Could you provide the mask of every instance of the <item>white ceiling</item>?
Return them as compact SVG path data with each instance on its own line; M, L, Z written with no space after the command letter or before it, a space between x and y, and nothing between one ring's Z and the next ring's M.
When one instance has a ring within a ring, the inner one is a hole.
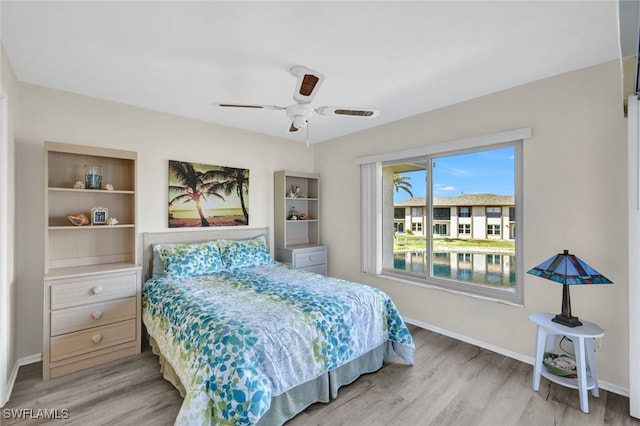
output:
M1 1L1 41L20 81L304 142L305 133L288 133L289 121L284 111L227 109L211 106L212 102L273 104L284 106L291 104L295 80L288 71L291 66L301 64L324 73L326 78L312 105L376 108L382 111L375 119L315 115L310 122L311 143L323 141L543 78L619 58L617 1L411 1L347 1L337 2L285 1L118 2Z

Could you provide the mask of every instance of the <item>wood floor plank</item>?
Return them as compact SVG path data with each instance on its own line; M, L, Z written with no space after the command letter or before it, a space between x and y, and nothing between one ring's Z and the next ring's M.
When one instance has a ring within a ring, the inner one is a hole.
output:
M565 388L542 378L539 392L532 391L532 366L439 334L410 326L417 347L413 366L408 365L397 356L379 371L364 375L353 383L340 389L338 398L327 404L314 404L288 422L286 426L360 426L379 425L488 426L589 426L593 425L640 426L640 420L629 417L629 399L600 389L600 398L589 397L590 414L580 412L578 391ZM142 354L45 382L41 381L42 363L21 367L9 402L0 412L0 424L27 426L34 425L97 426L108 425L157 426L172 425L183 401L173 386L162 378L157 358L147 348ZM4 414L13 409L24 410L51 409L68 410L69 418L50 421L8 418Z

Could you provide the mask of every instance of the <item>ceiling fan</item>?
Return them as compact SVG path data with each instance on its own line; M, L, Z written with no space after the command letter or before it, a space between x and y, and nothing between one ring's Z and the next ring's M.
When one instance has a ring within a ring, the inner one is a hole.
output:
M298 65L290 69L291 74L297 79L293 96L295 103L285 107L276 105L252 104L214 103L213 105L226 108L244 108L278 110L284 110L291 121L289 132L297 132L303 128L307 128L307 145L308 143L308 126L309 120L314 113L321 115L325 115L354 116L359 117L372 118L379 115L380 111L375 109L349 108L345 107L324 106L313 108L311 104L325 78L323 74L317 71Z

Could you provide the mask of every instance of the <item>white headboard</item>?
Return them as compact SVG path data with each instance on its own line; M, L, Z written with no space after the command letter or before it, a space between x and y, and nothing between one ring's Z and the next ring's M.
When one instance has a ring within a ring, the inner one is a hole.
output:
M207 241L218 239L237 239L250 238L262 235L266 235L268 241L268 228L254 228L238 227L236 228L208 229L189 230L187 231L171 231L152 233L143 233L143 283L150 277L152 269L153 258L152 245L162 243L191 243Z

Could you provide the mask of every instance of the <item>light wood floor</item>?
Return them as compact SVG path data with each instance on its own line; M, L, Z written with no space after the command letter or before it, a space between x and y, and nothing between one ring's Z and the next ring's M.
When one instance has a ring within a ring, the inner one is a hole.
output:
M580 412L577 391L554 384L543 378L539 393L531 390L532 366L444 336L411 326L416 345L415 366L408 366L397 358L377 372L363 376L351 385L342 388L337 399L328 404L314 404L289 422L286 426L332 425L382 425L493 426L516 425L531 426L640 425L640 421L629 416L629 402L627 398L601 390L599 399L589 395L590 414ZM40 363L21 367L10 401L0 412L0 425L31 425L56 424L89 426L98 425L172 425L182 401L178 392L161 377L156 357L147 349L140 355L42 383ZM69 418L47 423L41 420L19 420L7 418L7 410L16 409L49 409L68 410Z

